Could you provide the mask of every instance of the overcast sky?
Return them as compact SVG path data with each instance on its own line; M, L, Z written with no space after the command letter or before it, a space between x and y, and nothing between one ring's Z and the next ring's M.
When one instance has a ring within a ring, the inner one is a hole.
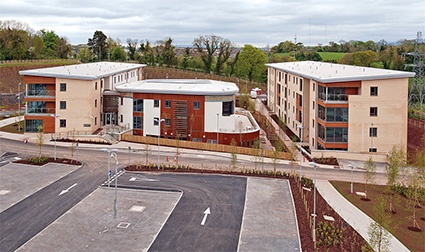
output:
M27 23L35 32L41 29L52 30L64 37L72 44L86 43L97 29L109 37L118 38L124 43L129 38L153 42L170 37L174 40L174 45L190 45L197 36L214 34L230 40L237 45L251 44L255 46L263 47L267 45L273 46L282 41L289 40L294 41L295 35L298 42L308 45L326 44L330 41L338 42L342 40L378 41L384 39L389 42L395 42L402 39L415 39L418 30L425 34L425 0L279 0L120 0L116 1L108 0L99 1L95 0L0 0L0 20L16 20Z

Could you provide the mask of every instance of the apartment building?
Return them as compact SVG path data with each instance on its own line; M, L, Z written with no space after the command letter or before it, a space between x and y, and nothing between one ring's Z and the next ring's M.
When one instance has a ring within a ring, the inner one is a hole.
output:
M140 64L117 63L109 62L96 62L98 63L81 64L38 69L20 71L26 88L25 95L26 108L25 117L25 132L37 132L37 127L42 126L45 133L87 132L90 134L104 125L113 124L117 124L118 120L117 116L118 111L111 104L116 100L113 95L118 95L114 91L115 87L123 84L137 81L142 79L143 69L146 65Z
M172 79L150 79L121 85L116 87L116 91L120 93L119 112L120 124L131 124L135 135L152 136L158 136L166 138L202 142L225 144L230 144L233 139L238 146L251 147L259 136L260 128L249 112L235 109L235 95L240 89L233 83L209 80L196 79L192 80Z
M414 77L414 73L328 63L308 61L294 62L266 64L268 68L268 105L286 124L289 129L302 139L303 145L308 147L313 157L331 156L343 158L353 158L364 160L372 154L377 161L383 161L388 151L395 145L401 145L406 151L407 145L407 121L408 91L408 77Z

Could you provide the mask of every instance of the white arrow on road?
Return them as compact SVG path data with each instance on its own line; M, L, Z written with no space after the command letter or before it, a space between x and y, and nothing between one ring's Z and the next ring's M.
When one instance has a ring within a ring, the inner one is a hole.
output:
M64 190L61 191L59 195L59 196L68 192L70 191L68 190L70 190L78 184L76 183L74 184L68 188Z
M211 214L210 208L209 207L203 212L204 216L201 222L201 225L205 225L206 220L208 215Z

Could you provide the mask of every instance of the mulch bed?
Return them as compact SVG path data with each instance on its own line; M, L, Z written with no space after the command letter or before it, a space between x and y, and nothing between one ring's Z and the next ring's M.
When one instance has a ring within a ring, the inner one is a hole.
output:
M310 193L299 189L301 185L297 182L297 178L285 173L278 173L276 177L269 171L267 174L261 174L261 170L230 171L216 170L192 169L173 167L175 168L163 167L158 170L156 166L151 167L147 167L143 165L132 165L125 168L128 171L169 172L191 172L198 173L223 174L264 177L288 179L290 183L296 210L302 251L362 251L362 247L366 242L361 235L342 219L327 203L317 191L316 197L316 211L317 215L316 220L316 228L320 222L330 222L324 219L323 215L331 216L336 220L332 223L342 232L342 240L340 244L327 246L323 245L319 247L315 250L312 238L312 230L309 224L310 220L308 216L302 193L305 193L305 201L309 207L310 214L313 214L313 188Z
M43 162L34 162L34 159L24 159L15 161L14 163L18 163L25 164L33 165L42 166L48 163L58 163L70 165L79 165L83 164L79 161L70 159L62 158L56 158L56 160L52 157L48 157L50 158L43 159Z

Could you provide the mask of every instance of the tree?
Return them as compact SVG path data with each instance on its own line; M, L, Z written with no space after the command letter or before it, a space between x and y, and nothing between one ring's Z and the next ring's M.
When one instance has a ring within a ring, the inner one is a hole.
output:
M205 68L204 68L206 73L210 73L214 62L214 55L218 54L217 55L216 64L215 70L216 74L219 74L222 66L230 56L233 49L233 46L230 40L224 39L222 37L214 35L207 35L205 36L201 36L194 39L193 44L197 50L204 64Z
M344 64L370 67L372 63L376 62L378 60L378 56L377 53L369 50L370 51L360 51L346 54L344 57L339 60L339 63Z
M67 59L72 50L72 49L66 38L60 37L58 40L56 48L56 54L58 58L63 59Z
M91 61L92 59L92 54L88 46L87 45L83 45L85 46L80 47L78 53L77 58L81 61L85 63Z
M127 48L127 54L130 60L134 60L136 59L136 55L138 44L138 40L136 39L134 40L130 38L128 38L127 41L127 45L126 50Z
M384 193L388 195L389 211L391 212L395 212L393 205L393 196L395 193L394 189L398 182L400 172L400 168L404 167L407 161L406 154L403 149L399 146L393 146L391 150L387 156L387 164L385 170L387 178L387 182L386 187Z
M43 128L41 125L37 127L36 143L39 149L39 161L41 158L41 153L42 147L44 143L44 139Z
M236 170L237 168L237 146L236 146L237 144L233 137L230 144L232 146L231 153L231 166L233 170Z
M278 138L278 140L274 142L273 160L274 176L276 176L277 170L277 166L279 158L279 156L283 149L283 144Z
M106 44L107 36L101 31L95 31L94 35L93 33L93 38L89 38L87 44L93 55L97 61L100 61L106 58L107 58L107 42Z
M163 59L164 64L168 65L166 66L171 66L176 64L177 60L176 57L175 46L172 45L173 41L172 38L168 38L167 40L161 42L162 47L161 48L161 55Z
M367 200L367 188L368 184L373 184L374 182L375 177L376 173L376 165L373 160L372 157L368 157L370 158L364 163L365 174L364 172L365 186L365 197Z
M45 47L45 54L47 57L54 58L57 56L57 49L59 38L59 36L53 31L47 31L43 29L41 30L40 31L42 40L43 39Z
M189 65L190 53L190 48L188 47L185 48L185 53L181 62L181 67L185 70L187 69Z
M268 61L267 56L265 52L251 45L248 44L243 47L238 56L238 58L235 64L235 74L240 77L248 76L250 82L254 80L258 82L262 82L266 74L267 69L265 65Z
M118 61L122 62L126 61L126 53L124 49L120 46L118 46L113 49L111 53L111 60L114 61Z
M369 243L373 250L380 252L390 251L391 241L389 232L387 231L391 226L391 217L386 210L386 203L384 198L379 197L373 207L373 211L375 215L375 221L372 221L368 229Z

